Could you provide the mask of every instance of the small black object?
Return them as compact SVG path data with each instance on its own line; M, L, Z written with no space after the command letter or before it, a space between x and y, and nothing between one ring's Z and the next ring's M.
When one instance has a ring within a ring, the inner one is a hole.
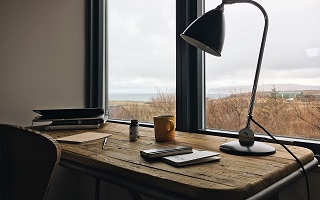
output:
M140 154L141 156L147 158L156 158L168 156L175 155L190 153L194 152L193 151L192 147L184 146L173 146L171 147L154 149L142 150L141 149Z
M131 122L129 128L129 135L130 141L136 141L139 136L139 129L138 120L131 120Z

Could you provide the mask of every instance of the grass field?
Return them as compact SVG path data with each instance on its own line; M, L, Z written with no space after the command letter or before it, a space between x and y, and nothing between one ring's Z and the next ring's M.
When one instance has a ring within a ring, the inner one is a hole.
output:
M320 139L320 101L310 98L302 98L289 101L282 98L272 98L269 96L261 93L256 99L253 111L253 118L274 135L280 135L304 138ZM240 95L232 95L226 98L214 99L208 98L206 102L206 127L212 129L229 130L238 131L245 126L247 118L250 94L242 94ZM133 119L137 119L141 122L153 122L153 117L157 115L175 115L176 103L175 94L160 93L148 102L130 101L109 101L109 114L110 118L128 120ZM263 131L251 123L253 130L257 133L262 133Z

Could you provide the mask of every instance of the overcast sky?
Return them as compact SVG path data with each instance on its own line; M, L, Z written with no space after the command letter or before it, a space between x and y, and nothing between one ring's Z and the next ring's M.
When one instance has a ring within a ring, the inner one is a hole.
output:
M159 1L149 0L108 0L108 35L109 93L155 93L159 90L175 91L175 0L163 0ZM293 0L257 0L266 10L269 17L269 29L261 71L259 85L266 84L292 83L310 85L320 85L320 0L307 0L303 1ZM206 55L206 89L237 85L252 85L260 46L264 22L263 16L258 8L250 4L241 4L225 5L226 33L224 47L220 58L210 55ZM206 7L206 11L215 8L222 1L210 0Z

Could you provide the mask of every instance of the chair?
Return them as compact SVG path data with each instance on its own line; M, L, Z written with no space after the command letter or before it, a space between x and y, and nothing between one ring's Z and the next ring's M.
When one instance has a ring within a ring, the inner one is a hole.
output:
M0 124L0 200L36 200L45 199L53 176L53 173L59 162L61 151L59 144L49 136L38 132L20 127L10 125Z

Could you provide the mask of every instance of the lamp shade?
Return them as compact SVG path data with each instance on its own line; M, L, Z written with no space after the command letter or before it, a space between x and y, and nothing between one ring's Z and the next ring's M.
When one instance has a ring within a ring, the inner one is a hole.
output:
M222 10L216 8L206 13L197 19L188 26L184 32L180 35L185 41L194 46L206 52L219 57L221 56L221 52L223 47L225 31L224 19L224 15Z

